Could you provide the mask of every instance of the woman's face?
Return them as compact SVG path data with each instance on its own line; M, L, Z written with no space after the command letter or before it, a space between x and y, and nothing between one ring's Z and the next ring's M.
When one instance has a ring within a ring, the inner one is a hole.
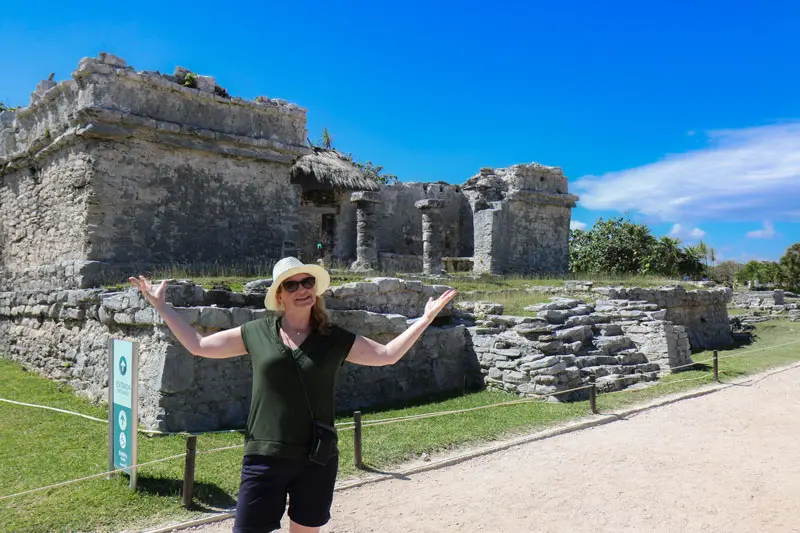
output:
M276 296L278 303L282 305L285 311L289 311L297 309L310 309L314 304L316 300L316 287L308 288L299 283L297 290L290 292L282 285L279 290ZM300 273L286 279L283 283L290 281L299 282L312 276L306 273Z

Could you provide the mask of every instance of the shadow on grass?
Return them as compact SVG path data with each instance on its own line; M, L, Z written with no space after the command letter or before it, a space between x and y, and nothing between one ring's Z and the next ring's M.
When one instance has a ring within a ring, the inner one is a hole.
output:
M475 393L483 392L486 389L468 386L466 390L462 389L458 389L433 395L428 395L405 400L398 400L379 404L362 408L356 408L352 410L338 410L336 416L341 417L351 416L353 411L359 410L364 414L374 414L387 411L391 411L423 406L427 405L431 403L436 403L457 398L465 397Z
M369 464L364 464L361 471L373 473L383 475L387 475L395 479L407 481L411 479L407 476L400 473L382 470L368 465Z
M222 509L228 509L236 505L236 499L214 484L195 482L194 487L193 509L201 511L218 511ZM181 495L183 488L183 481L178 479L144 476L137 477L137 490L164 497L173 497Z
M780 374L792 370L796 370L798 367L793 365L788 367L777 370L771 371L760 376L753 378L741 383L726 383L729 385L736 387L751 387L772 376L776 374Z

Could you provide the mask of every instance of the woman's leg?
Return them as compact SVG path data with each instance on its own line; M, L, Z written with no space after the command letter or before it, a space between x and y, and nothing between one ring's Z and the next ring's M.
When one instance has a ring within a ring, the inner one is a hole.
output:
M280 529L280 522L286 507L287 487L298 470L295 465L287 465L285 461L268 457L251 455L243 458L240 488L233 531L237 533L255 533Z
M320 527L309 527L300 525L293 521L290 521L290 533L317 533L320 531Z
M289 497L289 516L292 522L290 532L295 533L316 533L322 525L326 524L330 518L330 511L338 468L338 456L330 459L327 465L323 466L307 461L301 473L291 481L288 487Z

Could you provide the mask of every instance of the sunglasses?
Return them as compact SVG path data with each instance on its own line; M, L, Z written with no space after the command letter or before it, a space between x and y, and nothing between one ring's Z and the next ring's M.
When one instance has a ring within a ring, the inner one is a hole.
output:
M292 280L288 280L283 282L281 286L285 290L290 293L297 291L301 286L306 289L310 289L314 288L315 284L315 277L310 276L298 281Z

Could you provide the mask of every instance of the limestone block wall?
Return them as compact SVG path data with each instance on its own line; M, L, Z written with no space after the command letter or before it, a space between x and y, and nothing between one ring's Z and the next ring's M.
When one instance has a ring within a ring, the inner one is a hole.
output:
M298 235L296 212L299 202L299 188L289 185L285 164L254 159L234 159L203 151L178 150L145 141L97 141L89 152L95 163L95 180L92 186L92 202L88 210L89 240L86 258L117 263L200 263L217 261L233 264L240 262L281 258L286 246L293 249Z
M421 213L415 206L415 202L426 199L442 199L446 204L437 214L441 222L442 249L445 256L471 256L473 247L472 218L468 203L458 186L442 183L400 183L391 186L383 187L380 192L382 202L377 205L378 222L377 235L379 251L403 255L421 255L423 247Z
M118 268L103 262L82 260L63 260L58 262L28 268L12 269L5 269L0 266L0 291L11 290L50 290L54 287L90 288L100 286L107 280L119 280L121 273Z
M593 375L601 391L619 390L640 382L653 381L671 369L691 362L688 342L684 328L663 320L664 311L644 302L625 308L596 307L577 300L554 297L553 302L529 307L537 317L487 316L468 330L486 385L522 395L551 394L587 385ZM557 396L561 400L584 399L588 393L584 390Z
M785 305L784 291L780 290L772 291L758 291L736 292L733 293L732 301L735 307L748 309L753 308L770 308Z
M301 200L297 213L298 223L298 257L305 261L316 261L318 257L316 243L321 242L327 247L324 251L325 257L340 265L348 265L355 260L356 240L356 206L350 200L351 190L339 190L337 191L326 191L326 196L331 200L323 204ZM333 224L333 245L332 249L325 233L323 217Z
M86 186L93 173L93 159L86 151L86 143L78 142L67 150L42 156L37 166L19 168L3 173L0 163L0 264L16 272L31 265L51 264L59 260L80 259L86 257L87 239L87 205L90 195Z
M289 168L295 158L306 153L306 111L284 101L259 98L254 103L227 96L210 77L199 76L197 88L184 87L178 77L152 72L137 72L112 55L102 54L99 59L83 58L71 79L58 83L47 81L39 85L28 108L0 114L0 278L4 287L39 286L45 281L52 282L51 288L73 288L74 276L65 272L71 262L97 260L116 266L126 262L227 261L273 258L296 251L297 223L293 215L298 205L299 189L289 185Z
M420 281L383 277L367 279L363 282L348 283L340 286L330 288L326 295L326 304L329 309L352 310L364 310L376 313L388 313L397 314L412 318L422 316L426 304L429 298L437 298L446 291L449 287L442 285L425 285ZM449 304L438 316L445 317L452 315L452 304Z
M417 273L422 271L423 265L423 258L419 255L404 255L388 253L379 253L379 260L381 271L385 273Z
M650 288L600 287L592 289L594 293L603 295L609 300L639 300L655 304L666 311L664 319L685 327L692 349L696 350L727 346L733 343L727 311L727 305L733 297L733 291L729 288L718 288L687 291L681 286Z
M242 427L248 413L251 389L251 364L248 356L223 360L212 360L190 356L172 335L154 311L134 289L112 294L99 289L81 290L37 290L0 293L0 353L50 378L66 382L94 401L105 401L107 394L107 344L110 337L140 342L140 372L139 377L140 421L147 428L167 431L215 429L225 427ZM466 356L464 326L443 324L430 327L401 363L385 368L364 368L348 364L341 371L336 401L341 409L366 407L464 387L471 370ZM188 282L169 285L167 299L187 321L204 334L235 327L264 316L263 294L236 294L220 290L207 290ZM403 315L343 309L331 311L333 321L356 333L386 342L408 327L408 319ZM384 279L351 288L355 293L340 299L340 307L351 305L373 306L380 294L393 301L403 300L410 315L418 316L419 303L410 295L424 296L441 293L439 288L393 285L392 292L387 292L390 282ZM374 293L371 288L381 286L384 293Z
M568 268L569 250L568 240L571 211L578 198L568 193L567 179L560 168L535 164L517 165L504 169L485 168L466 182L462 188L473 212L474 222L474 271L498 274L526 274L538 272L566 272Z

